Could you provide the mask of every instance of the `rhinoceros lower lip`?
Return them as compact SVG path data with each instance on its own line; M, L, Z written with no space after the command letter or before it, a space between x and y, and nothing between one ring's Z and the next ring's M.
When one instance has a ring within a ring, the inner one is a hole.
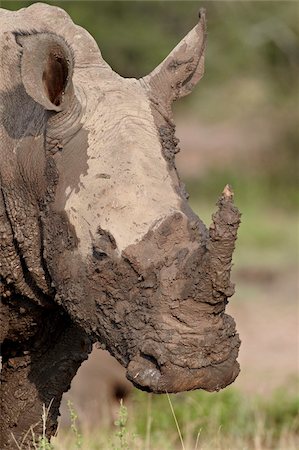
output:
M140 356L130 362L127 368L127 377L135 386L144 391L158 393L172 393L197 389L203 389L209 391L217 391L225 387L233 382L239 373L239 365L236 359L236 355L233 351L228 359L220 363L196 369L184 368L174 365L158 367L152 359L148 359Z
M160 383L161 376L161 372L159 367L155 358L143 355L137 357L130 362L127 368L127 378L137 387L142 390L150 392L158 392L158 388Z

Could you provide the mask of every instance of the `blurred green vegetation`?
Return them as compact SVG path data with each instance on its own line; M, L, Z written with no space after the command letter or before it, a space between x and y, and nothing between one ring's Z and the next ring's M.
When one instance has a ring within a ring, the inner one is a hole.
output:
M298 247L297 243L298 223L298 212L279 208L275 202L269 203L260 191L260 186L256 180L248 180L248 189L244 188L242 177L236 179L223 176L223 178L218 176L207 176L199 180L194 180L187 184L190 195L190 205L208 227L212 221L212 215L216 210L216 200L228 180L233 180L235 192L235 202L242 213L237 243L233 259L234 263L234 270L258 268L262 268L279 273L290 268L298 266ZM265 182L261 181L261 192L265 187ZM243 297L239 291L238 298ZM210 182L212 186L209 190Z
M278 89L282 96L291 89L291 84L297 81L296 70L298 66L298 41L299 33L297 5L289 1L275 2L187 1L90 1L86 0L76 1L54 1L45 2L61 7L67 11L75 22L86 28L96 39L105 58L117 72L124 76L140 77L152 70L196 23L200 7L205 7L208 13L209 39L207 59L207 71L210 77L206 77L205 84L214 86L218 82L226 83L237 76L243 75L266 78L270 88ZM35 3L34 1L15 1L0 0L1 7L14 10Z
M202 441L211 443L215 442L215 434L219 433L216 440L225 440L228 435L231 441L247 443L248 448L254 448L254 441L259 432L262 439L262 448L274 448L286 430L290 431L299 437L299 406L298 381L293 380L288 389L279 389L269 398L261 398L255 395L248 397L232 387L218 393L209 393L202 391L198 391L186 394L178 394L170 396L174 411L180 427L184 441L195 442L199 432ZM174 442L178 443L178 437L175 431L175 424L165 396L154 396L152 400L151 411L152 416L151 433L154 442L162 433L165 437L172 429L174 440L169 442L169 449L176 447ZM146 394L135 391L134 403L134 424L137 433L145 437L146 431L148 410L143 407L148 401ZM238 445L232 448L246 448ZM156 446L152 448L160 448Z
M298 379L291 379L287 388L276 390L271 397L263 398L256 395L244 394L232 387L218 393L210 393L199 391L173 395L169 396L183 441L184 449L189 450L199 449L204 450L271 450L294 450L298 448L299 440L299 408ZM120 405L119 418L115 423L116 429L95 430L91 433L83 430L82 450L128 449L133 450L173 450L182 448L176 424L166 395L156 395L148 394L135 390L133 397L127 406L128 411L124 406ZM75 437L72 433L62 430L57 438L53 440L53 449L58 450L75 448Z

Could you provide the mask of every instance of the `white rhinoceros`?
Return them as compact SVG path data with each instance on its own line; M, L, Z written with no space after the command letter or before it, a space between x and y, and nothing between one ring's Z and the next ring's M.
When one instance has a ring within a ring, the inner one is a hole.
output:
M158 67L143 79L125 79L115 73L103 59L95 40L61 9L43 4L34 4L17 12L0 10L0 249L1 336L2 352L1 418L2 422L1 449L13 448L32 439L31 426L36 436L42 432L41 418L43 405L50 406L46 433L49 438L55 432L62 394L67 390L78 368L90 351L92 342L100 342L127 370L127 377L138 388L158 393L196 389L217 390L231 383L240 371L236 360L240 343L233 319L224 313L227 300L235 291L230 279L231 260L240 216L233 204L231 189L226 187L218 203L219 207L209 231L189 207L184 188L178 176L174 161L177 145L171 107L173 101L189 93L203 75L206 30L205 13L201 10L199 22Z

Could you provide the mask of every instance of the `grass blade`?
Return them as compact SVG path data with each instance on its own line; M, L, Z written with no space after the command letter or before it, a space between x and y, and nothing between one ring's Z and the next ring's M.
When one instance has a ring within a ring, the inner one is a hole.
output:
M166 393L168 400L172 413L177 429L181 444L182 448L182 450L185 450L185 448L181 432L177 419L175 414L171 400L169 395L166 391Z

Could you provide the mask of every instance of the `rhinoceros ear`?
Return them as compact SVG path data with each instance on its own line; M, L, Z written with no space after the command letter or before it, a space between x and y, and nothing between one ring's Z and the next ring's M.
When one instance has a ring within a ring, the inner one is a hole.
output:
M200 8L199 17L199 22L182 40L158 67L143 79L147 86L149 86L152 92L156 98L162 98L169 106L175 100L189 94L204 74L204 61L206 42L206 25L205 10Z
M16 34L16 41L22 47L21 58L21 76L24 87L27 93L38 103L48 110L59 111L63 110L67 106L70 95L73 95L72 79L74 60L73 55L71 50L62 37L49 33L33 33L31 34Z

